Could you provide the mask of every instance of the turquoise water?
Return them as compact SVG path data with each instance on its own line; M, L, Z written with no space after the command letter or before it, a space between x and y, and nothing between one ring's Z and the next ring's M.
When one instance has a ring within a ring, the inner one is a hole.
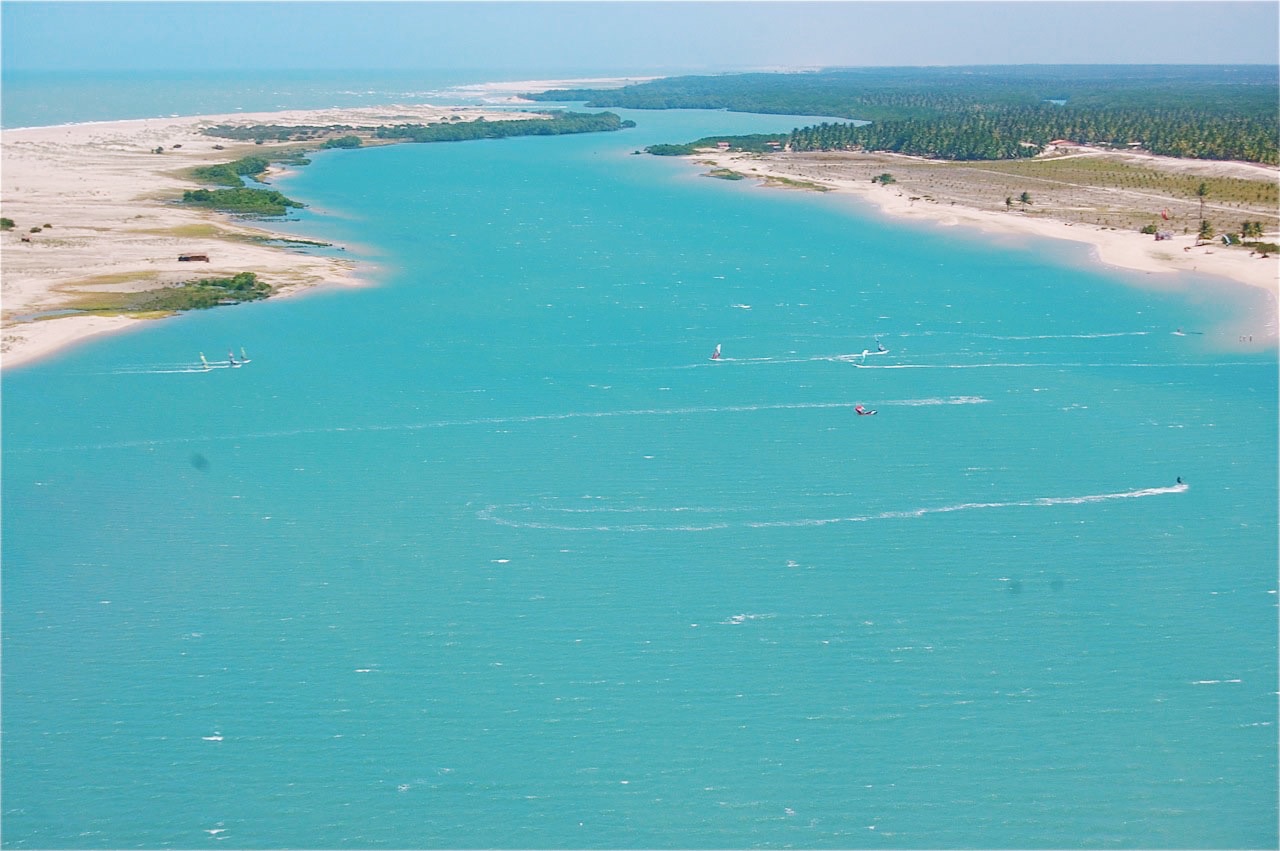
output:
M884 222L833 198L705 179L688 165L630 153L652 142L795 126L797 118L676 112L626 114L640 126L617 134L327 152L277 186L312 206L286 229L342 243L378 268L375 285L189 314L3 374L3 843L5 847L614 848L1268 848L1277 845L1277 353L1240 350L1238 334L1275 306L1202 279L1157 287L1111 277L1061 246L997 244ZM246 348L245 367L195 370L197 355Z
M132 71L88 73L81 71L30 71L4 68L0 126L12 128L96 121L246 112L423 103L441 105L477 103L476 95L457 88L490 81L592 77L593 72L544 69L534 72L478 70L390 71L335 70L331 71ZM616 69L599 71L599 76L626 76L631 71Z

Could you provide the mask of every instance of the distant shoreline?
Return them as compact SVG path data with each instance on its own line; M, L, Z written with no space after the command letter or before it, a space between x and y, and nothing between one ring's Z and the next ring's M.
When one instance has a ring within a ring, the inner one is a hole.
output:
M299 142L235 142L202 134L202 128L224 124L346 125L361 126L431 122L453 117L491 121L540 117L533 113L465 107L390 106L101 121L2 131L4 216L16 222L14 229L0 233L5 256L0 275L4 319L0 334L0 369L25 364L96 336L137 328L147 318L118 314L73 314L23 322L14 319L72 310L98 295L151 290L199 278L229 276L249 270L274 288L277 297L320 285L356 285L365 283L370 269L350 258L318 255L264 241L293 237L271 231L271 221L256 222L172 202L200 184L185 175L191 168L230 162L248 155L271 157L285 149L298 149ZM180 261L182 255L205 256L208 261Z
M147 319L134 316L78 314L28 321L14 320L72 309L94 294L144 291L198 278L253 271L282 295L321 285L365 284L372 269L349 257L322 256L262 242L276 237L269 222L250 223L226 215L170 203L197 184L185 175L190 168L299 147L297 142L238 143L203 135L201 129L218 124L349 125L367 126L438 121L453 116L494 121L535 117L532 113L477 108L395 105L88 122L2 131L4 213L17 227L0 235L4 250L2 285L4 321L0 333L0 368L19 366L96 336L135 328ZM943 197L934 185L923 199L902 165L912 158L794 155L753 155L708 151L690 159L767 183L830 189L870 203L897 219L1088 243L1104 264L1146 273L1195 272L1265 289L1276 300L1280 257L1260 259L1243 250L1194 245L1194 237L1181 235L1157 244L1148 236L1006 211L983 210ZM583 82L543 80L478 85L474 87L509 105L519 92ZM900 173L902 182L883 186L868 177L885 170L886 161ZM1277 327L1273 317L1260 337L1274 345ZM207 255L210 261L194 264L177 260L183 254ZM1198 167L1225 167L1232 164L1199 163Z
M1086 244L1097 262L1126 272L1163 276L1183 273L1210 276L1265 291L1271 295L1271 315L1259 318L1255 343L1272 346L1277 342L1276 302L1280 297L1280 253L1265 257L1240 246L1226 247L1216 239L1198 245L1194 234L1178 234L1157 242L1153 235L1072 221L1038 210L1034 217L1015 208L999 210L976 207L962 184L949 186L937 177L936 170L955 166L891 154L753 154L708 150L683 158L712 178L739 175L758 181L760 186L835 192L871 205L891 219L937 227L957 227L1010 237L1048 238ZM1280 169L1252 164L1172 161L1166 167L1210 171L1253 170L1280 181ZM873 182L872 176L892 171L896 182L885 184ZM1274 231L1268 230L1268 240L1276 239Z

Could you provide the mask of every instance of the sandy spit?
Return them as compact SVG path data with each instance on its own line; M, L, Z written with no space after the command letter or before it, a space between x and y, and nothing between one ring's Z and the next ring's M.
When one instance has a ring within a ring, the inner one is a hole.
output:
M0 190L4 215L17 226L0 234L0 367L6 368L28 362L97 335L135 328L145 320L123 316L55 315L89 293L154 289L188 280L252 271L283 293L317 285L359 285L370 269L344 257L306 253L256 241L274 236L268 223L250 222L173 203L197 184L182 175L190 167L228 162L246 155L268 153L289 143L242 144L201 134L203 128L217 124L343 125L362 126L431 122L454 116L492 120L535 117L529 113L416 105L292 111L117 121L7 130L0 133ZM205 254L209 262L180 262L180 254Z

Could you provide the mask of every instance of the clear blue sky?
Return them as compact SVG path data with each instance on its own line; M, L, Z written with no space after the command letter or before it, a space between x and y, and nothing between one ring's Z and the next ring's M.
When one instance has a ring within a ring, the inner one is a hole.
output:
M1062 63L1277 63L1280 50L1280 2L1171 1L1006 0L1002 2L892 2L624 2L617 0L590 2L286 2L47 2L4 0L0 7L4 70L81 69L106 70L163 69L538 69L638 72L836 66Z

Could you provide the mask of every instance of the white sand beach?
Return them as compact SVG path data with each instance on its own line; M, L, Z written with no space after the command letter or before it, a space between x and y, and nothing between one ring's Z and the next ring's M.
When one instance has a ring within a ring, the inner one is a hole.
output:
M202 277L219 277L251 270L282 294L320 285L350 285L368 281L373 270L346 257L303 252L260 241L271 236L269 226L172 203L195 184L185 173L194 166L218 164L298 143L236 143L202 134L202 128L220 124L333 125L372 126L401 123L425 123L450 118L498 120L533 117L528 113L489 109L393 106L149 119L10 130L1 135L3 212L16 226L0 235L0 305L3 309L0 368L25 363L93 336L137 327L145 319L116 315L56 315L94 293L149 290ZM698 164L730 169L753 178L801 181L866 201L903 220L948 227L971 227L985 232L1073 240L1091 245L1101 263L1151 274L1194 272L1217 276L1278 294L1280 257L1260 258L1243 249L1197 243L1191 234L1160 241L1141 234L921 197L902 185L880 185L867 179L884 160L857 164L857 160L753 155L714 151L693 158ZM511 93L565 85L621 84L632 80L613 79L486 84L482 88L499 99ZM1276 180L1277 169L1243 164L1170 161L1168 168L1240 169ZM182 254L206 255L208 262L180 262Z
M1151 235L1047 217L1022 215L1016 210L981 209L961 203L949 203L943 198L926 198L903 185L873 183L869 176L884 170L885 155L876 155L860 164L857 154L828 157L816 164L813 157L770 154L765 156L709 150L692 158L695 163L729 170L763 181L797 181L845 194L876 206L886 214L900 219L946 227L966 227L989 233L1069 240L1088 244L1102 263L1122 269L1157 274L1188 272L1217 276L1280 295L1280 256L1263 257L1240 247L1227 248L1216 240L1198 245L1194 234L1176 234L1170 239L1158 241ZM1280 181L1280 169L1245 163L1190 161L1134 155L1149 160L1158 160L1160 168L1193 170L1202 174L1242 175Z
M247 222L230 216L173 203L186 190L199 186L184 174L192 167L229 162L245 155L268 153L290 143L239 143L202 134L202 128L223 124L333 125L370 126L401 123L425 123L450 118L498 120L535 117L529 113L412 105L147 119L7 130L0 134L0 193L5 217L15 222L14 229L0 233L0 305L4 315L0 336L0 368L22 364L93 336L131 329L148 320L118 315L72 315L47 317L94 293L148 290L199 278L226 276L249 270L282 293L320 285L352 285L368 279L370 268L347 258L305 253L260 241L273 236L269 224ZM206 255L209 262L180 262L181 254Z

